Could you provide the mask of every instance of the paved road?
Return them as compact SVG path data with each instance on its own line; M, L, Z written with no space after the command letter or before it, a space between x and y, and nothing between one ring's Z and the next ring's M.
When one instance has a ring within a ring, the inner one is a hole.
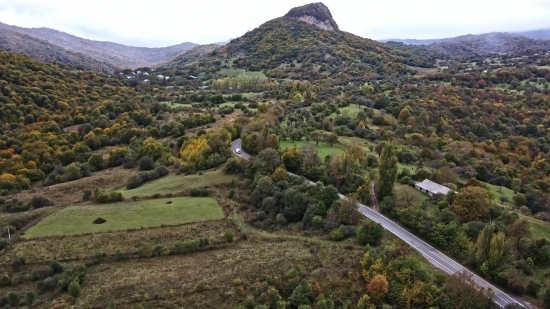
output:
M461 271L465 271L472 273L474 281L481 287L487 289L491 289L494 293L493 301L501 307L516 303L524 306L515 299L500 290L475 274L471 272L461 265L439 251L430 245L406 230L399 225L372 209L362 204L358 204L358 211L369 219L382 225L387 230L404 241L419 252L436 267L449 274L453 274ZM232 149L233 153L242 158L248 160L251 156L242 151L241 143L241 139L237 139L232 144ZM346 198L343 194L338 194L342 199ZM239 154L236 153L236 149L241 149ZM312 184L314 182L309 181L307 181Z

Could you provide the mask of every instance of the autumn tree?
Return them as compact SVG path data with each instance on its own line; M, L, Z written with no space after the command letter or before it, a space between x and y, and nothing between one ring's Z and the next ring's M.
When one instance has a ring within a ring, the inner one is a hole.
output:
M420 196L418 191L407 185L403 185L396 189L394 195L394 204L396 208L406 208L417 205L420 201Z
M301 167L303 161L303 157L299 149L298 149L295 145L286 149L285 149L281 157L281 159L286 168L289 172L295 173L299 171Z
M479 287L473 278L473 274L465 270L447 277L447 279L444 292L449 298L455 309L486 309L490 303L491 299L487 291Z
M461 223L478 220L487 217L492 206L492 203L486 190L483 188L472 186L468 186L459 191L450 207L450 208L457 216Z
M519 249L521 242L521 240L531 235L530 224L528 220L524 219L520 219L508 225L506 229L506 233L510 236L515 238L516 240L516 248Z
M397 178L398 169L397 164L397 159L394 154L393 145L391 142L384 142L382 148L380 157L379 172L379 189L378 193L380 200L387 196L391 196L393 193L394 184Z
M384 275L376 275L367 285L367 289L368 293L375 303L379 301L388 293L389 287L388 281Z

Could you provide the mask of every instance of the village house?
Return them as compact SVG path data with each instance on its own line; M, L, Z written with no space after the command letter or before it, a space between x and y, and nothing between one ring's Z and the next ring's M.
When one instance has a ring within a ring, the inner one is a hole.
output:
M426 179L423 181L415 184L415 189L416 189L431 196L438 195L436 194L446 195L453 190L447 187L443 186L428 179Z

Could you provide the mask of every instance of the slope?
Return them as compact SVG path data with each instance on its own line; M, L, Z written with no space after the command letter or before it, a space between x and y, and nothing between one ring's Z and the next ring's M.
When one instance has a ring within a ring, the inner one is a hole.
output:
M206 56L216 49L221 46L218 44L208 44L196 46L173 58L165 62L158 65L160 67L164 67L183 66L199 60Z
M21 28L0 23L0 31L7 37L7 41L1 47L7 50L18 53L26 53L38 60L43 61L38 50L29 47L36 45L36 41L43 41L51 44L61 50L63 49L69 52L82 54L87 57L95 59L95 61L107 63L110 66L124 68L134 68L146 66L152 66L168 60L176 56L197 45L197 44L187 42L176 45L160 48L133 47L110 42L95 41L81 38L59 31L53 29L43 28ZM12 37L19 37L18 44L14 44L10 41ZM74 62L67 64L78 65L82 63ZM87 68L94 69L91 67L82 65Z
M96 71L109 72L113 71L116 67L115 65L98 60L82 54L69 51L63 48L45 41L37 39L28 35L5 28L3 24L0 24L0 49L19 54L25 54L41 62L51 63L55 61L61 64L74 66L73 67Z
M212 59L224 59L233 61L234 66L251 70L266 70L266 74L275 77L306 77L310 79L318 78L329 73L343 70L353 75L362 72L373 75L382 74L390 75L408 72L405 66L407 59L396 54L392 48L384 44L341 31L326 31L316 26L294 18L283 17L271 20L220 48L213 53Z

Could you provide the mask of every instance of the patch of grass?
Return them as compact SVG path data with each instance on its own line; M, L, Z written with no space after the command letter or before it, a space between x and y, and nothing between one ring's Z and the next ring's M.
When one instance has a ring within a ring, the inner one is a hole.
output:
M187 107L191 108L192 106L192 104L183 103L179 103L167 101L163 102L159 102L162 104L166 105L166 106L175 108L182 107Z
M180 192L189 188L196 188L210 186L224 183L228 183L233 180L233 176L225 174L222 169L215 171L208 171L203 173L203 175L170 175L147 183L137 188L128 191L125 187L118 190L122 194L124 198L129 198L135 196L139 197L150 196L157 194L161 194L161 195Z
M511 189L505 187L501 187L494 185L486 183L482 184L486 185L489 190L493 195L493 201L500 204L502 203L500 200L501 197L504 197L509 201L504 204L512 205L513 201L513 198L515 194Z
M333 145L332 147L328 144L320 142L319 145L316 145L316 142L312 141L306 142L308 141L302 140L293 142L289 139L284 141L280 141L280 148L285 149L294 145L295 145L299 148L310 145L316 147L319 153L319 156L323 159L328 155L333 156L337 154L343 153L346 151L337 145Z
M221 76L233 77L234 76L241 76L260 77L266 77L265 73L262 71L245 71L244 69L230 68L224 68L220 69L219 74Z
M242 93L242 96L246 98L255 98L260 96L263 95L263 92L259 92L261 93Z
M532 236L530 236L534 239L539 239L541 238L550 239L550 223L547 223L536 219L531 217L520 214L520 218L528 220L530 224Z
M130 202L126 202L104 205L70 206L50 215L28 230L23 238L32 238L49 236L74 235L88 233L123 230L152 227L163 225L173 225L224 218L223 212L217 201L211 198L201 198L182 197L178 198L149 200ZM102 224L92 224L99 216L107 221ZM172 204L166 204L169 200Z
M363 106L359 106L355 104L351 104L347 107L344 107L339 109L340 111L340 116L342 116L347 113L348 116L354 118L356 117L359 111L363 111L365 107ZM336 113L333 113L328 117L333 119L336 118L338 115Z

